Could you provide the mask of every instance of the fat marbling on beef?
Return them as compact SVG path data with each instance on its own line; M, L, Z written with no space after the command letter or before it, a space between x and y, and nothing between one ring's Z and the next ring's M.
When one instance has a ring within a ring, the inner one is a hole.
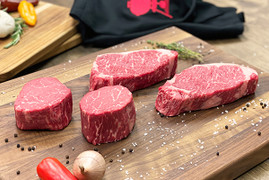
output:
M134 126L136 118L136 113L133 99L132 94L128 89L119 85L114 86L109 86L103 87L97 90L89 92L84 96L80 102L81 120L81 124L82 132L87 141L95 145L97 144L104 143L112 142L120 140L128 136L132 130Z
M16 122L18 128L24 130L36 130L40 129L55 130L59 130L64 128L70 123L72 116L72 97L71 90L69 89L57 79L52 77L44 77L30 81L24 85L17 98L14 105Z
M96 90L101 87L113 85L121 85L126 87L132 92L136 90L144 88L154 84L165 79L171 78L175 73L177 65L177 59L178 53L170 50L159 49L157 50L142 50L134 51L119 53L110 53L97 56L96 60L93 64L90 77L90 91Z
M196 65L184 70L179 74L176 74L172 79L168 81L162 86L159 89L158 95L155 103L156 109L161 113L167 116L174 116L186 111L205 109L225 104L230 103L244 96L254 93L258 82L258 75L256 71L248 67L240 66L235 64L215 63L216 64Z

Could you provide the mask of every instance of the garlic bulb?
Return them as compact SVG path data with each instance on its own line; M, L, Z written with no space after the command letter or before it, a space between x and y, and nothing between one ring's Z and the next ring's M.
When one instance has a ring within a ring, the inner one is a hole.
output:
M15 26L15 22L14 18L4 11L2 10L0 10L0 38L3 38L14 32Z
M75 160L73 166L73 173L75 177L79 180L100 180L103 178L105 171L106 168L105 161L102 155L99 153L95 151L89 150L90 151L85 151L80 154L79 155Z

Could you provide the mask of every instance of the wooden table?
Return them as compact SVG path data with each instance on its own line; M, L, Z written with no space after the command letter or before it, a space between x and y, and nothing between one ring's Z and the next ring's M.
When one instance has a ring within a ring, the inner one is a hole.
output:
M269 65L268 67L269 59L268 55L269 53L269 34L268 30L269 26L266 22L268 21L266 15L268 14L269 2L266 0L255 1L255 0L238 1L234 0L226 1L222 1L206 0L219 6L232 6L238 8L239 11L244 11L246 16L245 31L243 35L236 39L223 40L217 41L208 41L208 42L224 51L229 53L247 62L247 63L257 67L265 72L269 72ZM18 76L23 75L38 70L43 69L62 63L68 63L71 59L71 61L95 51L100 50L99 48L95 48L90 46L79 46L74 48L43 63L37 65L33 67L29 68L18 75ZM247 172L239 177L238 179L269 179L269 160L267 160ZM68 7L71 7L73 0L59 1L61 0L43 0L45 1Z

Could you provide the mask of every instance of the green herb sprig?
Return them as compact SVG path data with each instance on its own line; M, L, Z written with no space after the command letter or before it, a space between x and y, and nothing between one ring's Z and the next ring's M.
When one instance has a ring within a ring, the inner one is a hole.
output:
M158 48L165 49L173 50L178 52L178 58L181 59L189 59L198 60L199 63L204 63L202 54L193 51L183 46L182 44L178 43L174 43L166 44L158 42L154 42L150 40L148 40L147 43L151 45L153 48L154 49Z
M3 47L6 49L17 44L20 40L20 38L23 33L23 29L24 27L28 27L25 23L23 19L19 17L18 18L14 18L15 22L15 26L14 33L11 35L12 41L5 46Z

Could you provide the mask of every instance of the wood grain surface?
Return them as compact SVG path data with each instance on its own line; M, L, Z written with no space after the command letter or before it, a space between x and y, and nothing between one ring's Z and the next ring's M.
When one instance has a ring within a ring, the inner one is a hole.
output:
M158 92L158 87L165 83L164 81L145 89L134 92L133 95L137 112L137 120L134 130L127 138L122 141L94 146L88 143L82 135L80 122L79 101L88 90L90 70L97 54L108 52L120 52L144 48L148 46L146 40L162 41L168 43L182 41L185 46L193 50L202 52L206 63L225 62L247 65L245 62L214 47L176 28L172 27L153 34L118 45L57 66L2 83L0 87L0 125L1 129L0 136L0 157L1 161L0 172L0 179L37 179L35 168L42 159L48 156L56 157L71 170L73 162L77 155L85 150L97 148L105 158L107 165L105 179L198 179L231 179L236 177L267 158L269 154L269 107L263 108L259 105L260 101L269 102L269 74L262 72L255 67L259 74L259 85L255 94L242 98L234 103L201 111L189 112L170 118L161 118L157 113L154 107L154 103ZM15 124L13 105L15 99L24 84L32 79L45 76L55 76L72 90L74 103L72 120L68 127L61 131L20 131ZM198 62L190 60L179 60L177 73ZM128 151L131 147L135 152L121 154L124 147ZM37 146L35 151L28 152L27 147ZM245 111L241 110L248 102L252 104ZM26 148L23 152L15 146L19 144ZM66 164L65 155L70 155L69 164ZM14 133L18 134L17 138L12 137ZM5 138L9 139L8 143L3 142ZM63 148L59 148L59 144L63 144ZM256 133L261 131L261 137ZM15 174L20 169L20 175ZM215 155L219 151L219 156ZM229 128L225 129L226 124ZM113 159L112 164L109 160Z
M43 2L40 2L38 6L36 6L37 20L36 26L26 28L18 44L7 49L2 48L12 40L9 38L1 39L0 44L0 82L9 79L24 69L36 63L48 58L48 54L54 55L65 50L70 47L70 41L65 43L62 47L57 49L60 45L73 36L77 31L76 27L77 23L74 19L69 16L69 10L71 9ZM72 41L72 46L74 46L81 42L80 38L77 36L76 40ZM18 14L14 13L13 16L18 18Z

